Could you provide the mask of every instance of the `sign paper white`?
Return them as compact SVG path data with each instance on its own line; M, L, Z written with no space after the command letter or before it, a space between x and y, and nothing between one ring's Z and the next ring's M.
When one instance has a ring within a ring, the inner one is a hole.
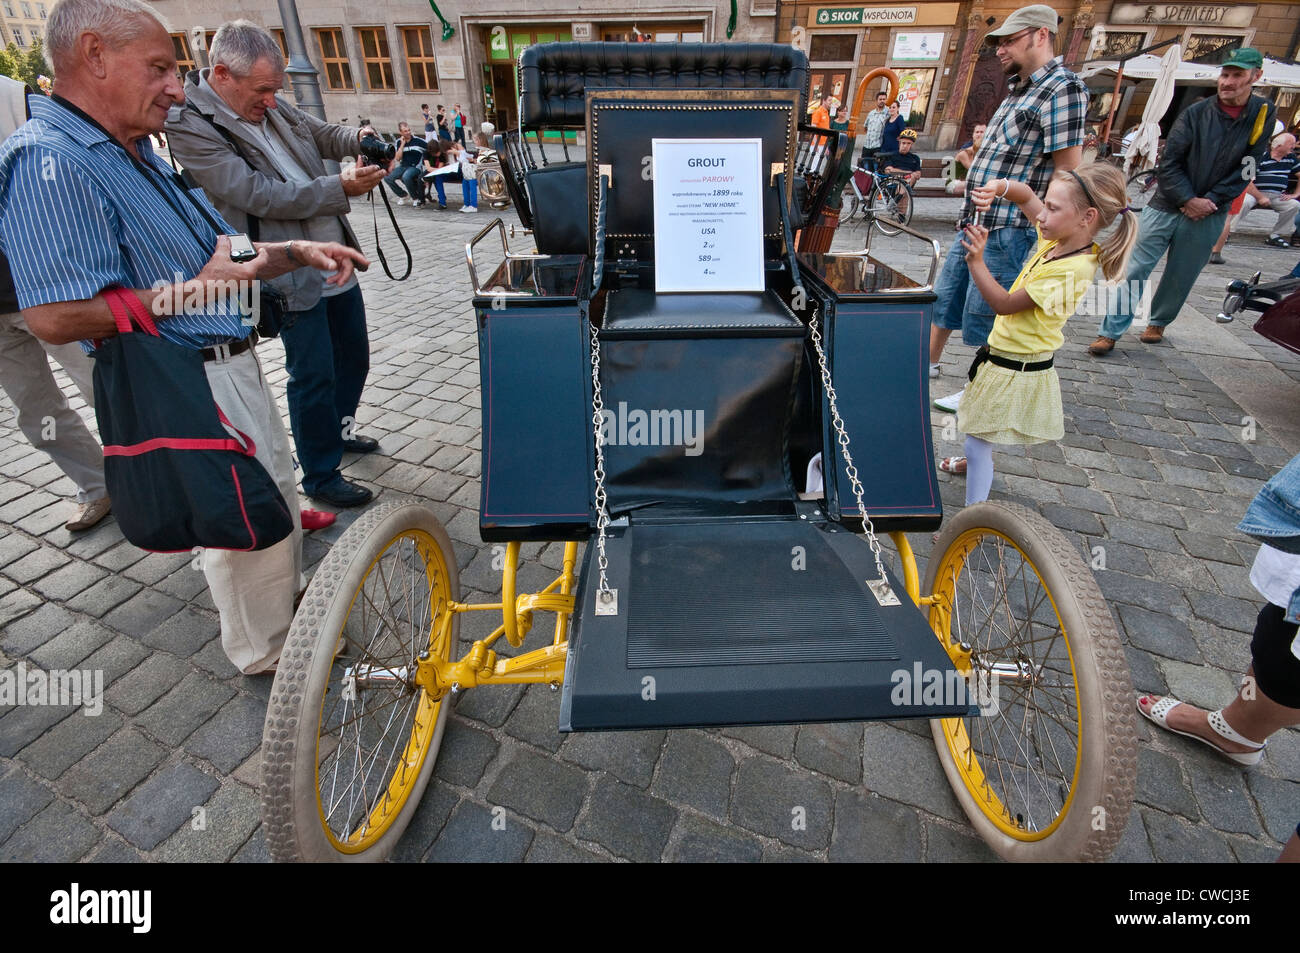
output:
M653 146L656 291L664 292L764 291L761 139L653 139Z

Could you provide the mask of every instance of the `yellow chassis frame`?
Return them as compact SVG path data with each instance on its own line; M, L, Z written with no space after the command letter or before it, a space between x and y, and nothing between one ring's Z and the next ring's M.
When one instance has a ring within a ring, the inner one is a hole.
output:
M447 646L448 652L431 652L419 661L415 682L430 694L435 702L451 692L488 684L547 683L557 688L562 683L567 655L569 620L574 608L575 565L577 560L577 542L565 543L561 574L539 593L516 595L520 542L507 542L502 572L502 600L498 603L450 603L436 621L438 632L431 634L433 645ZM475 641L462 658L454 661L439 656L450 653L448 643L456 614L474 611L502 612L502 623L486 638ZM931 607L931 623L936 631L946 631L949 608L934 596L920 596L916 560L904 533L890 533L902 565L906 592L918 607ZM503 636L511 646L520 646L533 625L534 611L556 613L554 636L550 645L515 657L500 658L492 646ZM954 664L965 675L970 668L969 652L963 652L960 646L944 645Z

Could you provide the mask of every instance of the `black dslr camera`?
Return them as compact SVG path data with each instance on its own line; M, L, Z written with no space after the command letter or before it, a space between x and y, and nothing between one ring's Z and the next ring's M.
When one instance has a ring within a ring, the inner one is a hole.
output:
M385 142L376 136L370 135L360 139L360 150L363 165L377 164L384 165L393 160L396 154L396 149L394 145Z

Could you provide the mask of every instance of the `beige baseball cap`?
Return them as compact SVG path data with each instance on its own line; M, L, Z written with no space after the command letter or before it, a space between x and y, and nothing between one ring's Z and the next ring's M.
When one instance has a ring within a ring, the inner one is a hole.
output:
M1058 12L1051 7L1043 4L1035 4L1014 10L1006 19L1002 25L992 30L983 39L986 44L996 43L1001 37L1008 36L1027 29L1047 28L1054 35L1058 30Z

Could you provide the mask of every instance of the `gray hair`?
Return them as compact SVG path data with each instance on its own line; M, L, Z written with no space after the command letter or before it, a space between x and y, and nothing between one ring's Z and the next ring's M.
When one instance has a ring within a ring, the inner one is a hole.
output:
M48 18L45 36L45 44L57 73L71 67L80 36L88 31L100 35L110 47L119 48L142 36L152 25L157 24L166 28L166 24L153 8L140 0L57 0Z
M246 19L240 19L223 23L218 29L211 45L210 56L212 66L223 65L235 76L247 76L257 62L266 59L278 70L283 71L285 65L278 41L265 28Z

